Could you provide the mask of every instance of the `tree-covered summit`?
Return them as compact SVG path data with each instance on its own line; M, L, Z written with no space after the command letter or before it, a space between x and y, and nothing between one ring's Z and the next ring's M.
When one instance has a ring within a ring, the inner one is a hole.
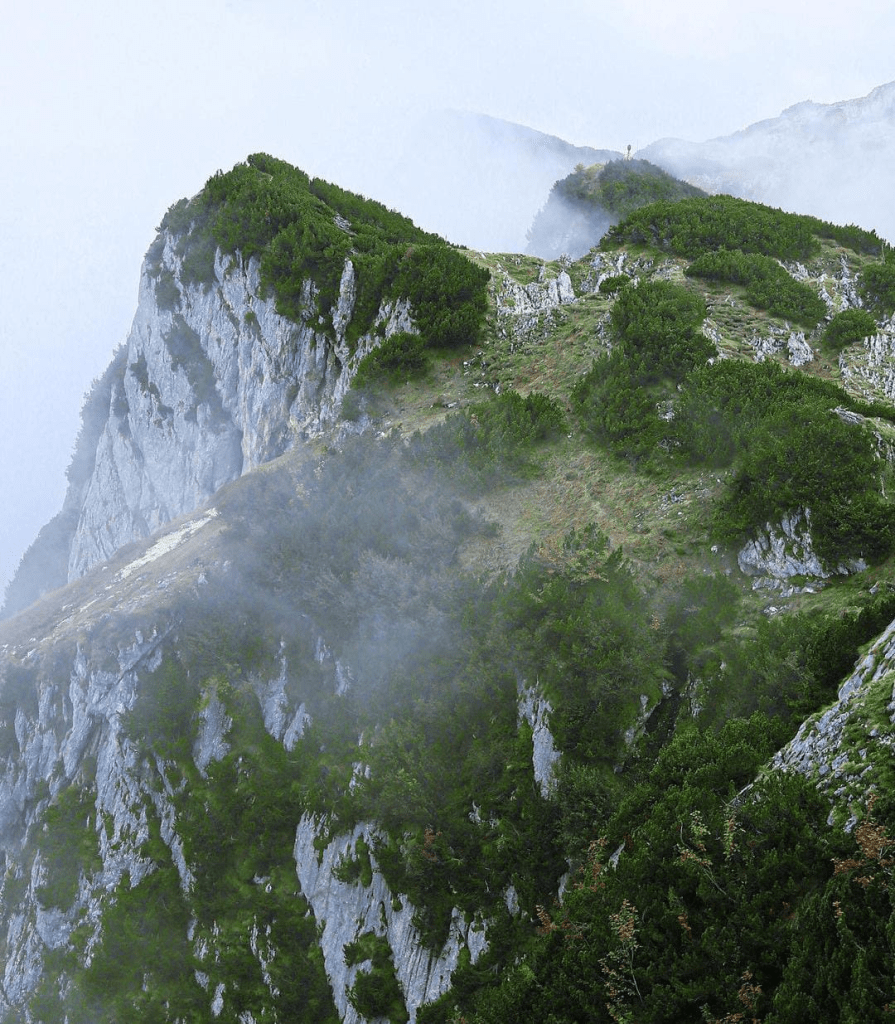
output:
M643 205L663 201L674 202L685 198L705 195L700 189L681 181L645 160L614 160L587 166L580 164L568 175L554 183L544 208L538 213L529 232L529 251L554 258L564 252L579 256L597 244L608 228Z
M203 283L212 281L215 251L259 258L262 281L276 296L278 312L297 320L302 317L306 282L313 281L319 314L329 316L337 301L346 259L355 266L357 297L349 337L352 341L372 326L383 300L403 298L410 300L418 330L428 345L455 346L475 341L482 324L488 273L475 266L441 237L416 227L410 219L376 202L309 175L286 162L262 153L252 155L226 172L217 171L192 200L182 199L168 210L159 228L176 236L185 280Z
M670 202L706 195L701 189L680 180L645 159L613 160L605 164L596 164L589 167L578 165L572 173L555 183L553 191L567 200L600 207L617 217L626 217L642 206L660 201Z

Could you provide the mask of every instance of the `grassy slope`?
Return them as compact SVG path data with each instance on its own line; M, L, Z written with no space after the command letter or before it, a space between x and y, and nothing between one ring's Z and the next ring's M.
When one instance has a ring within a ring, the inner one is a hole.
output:
M502 525L496 539L476 538L462 554L467 563L497 570L512 565L533 542L554 545L572 528L592 521L626 552L646 589L660 592L688 573L732 569L750 595L749 583L736 570L735 552L714 552L706 527L709 502L720 490L721 473L682 468L641 473L589 443L573 425L570 435L544 452L541 473L535 478L488 494L478 502L481 510ZM590 256L567 266L526 256L467 252L469 257L492 272L486 333L480 348L438 362L428 376L395 389L388 394L382 423L408 434L441 420L447 411L479 402L492 390L537 391L558 399L567 409L573 384L610 345L602 334L614 299L595 291L596 272ZM628 249L627 269L688 285L703 294L708 308L707 329L713 332L723 357L754 359L756 350L750 339L790 335L790 324L746 304L740 287L684 278L686 262L648 249ZM537 314L517 315L497 307L507 279L524 286L555 277L566 268L578 297L575 302ZM785 603L790 610L820 606L838 610L852 605L855 597L877 583L895 580L895 558L815 594L795 595ZM805 264L812 284L836 295L835 280L845 258L853 277L868 259L826 242L819 256ZM841 385L858 398L885 399L879 388L858 386L841 373L835 354L819 345L823 325L808 337L816 356L802 371ZM746 603L754 614L779 599L756 593ZM856 344L843 353L848 363L862 362L864 350ZM892 425L876 422L882 436L892 437ZM785 351L774 358L788 366Z

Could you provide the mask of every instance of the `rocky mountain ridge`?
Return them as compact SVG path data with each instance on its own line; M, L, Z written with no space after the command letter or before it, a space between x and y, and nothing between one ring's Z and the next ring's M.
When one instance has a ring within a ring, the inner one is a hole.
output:
M262 295L258 260L214 255L214 280L209 286L182 280L183 257L176 254L177 238L165 231L153 248L158 256L144 264L134 325L108 376L108 403L97 426L89 474L71 480L62 513L69 528L62 538L51 536L52 556L31 550L20 571L22 594L14 582L10 611L26 606L43 589L39 578L27 584L29 559L41 564L50 556L66 567L63 573L41 570L45 578L73 580L123 546L206 502L222 485L279 455L300 441L315 437L334 427L354 369L375 343L398 332L415 330L407 301L383 301L372 328L350 346L344 335L353 315L356 298L354 266L346 259L336 305L326 325L316 315L314 282L307 280L306 317L297 323L277 313L274 297ZM168 292L160 299L162 280Z
M87 433L95 447L73 492L81 503L70 581L0 625L0 944L5 962L0 1018L15 1020L319 1021L504 1019L490 999L531 1001L551 984L551 949L573 966L582 953L575 907L634 877L656 798L638 789L670 762L674 788L731 727L748 739L732 756L733 774L685 791L684 816L656 826L681 845L645 874L664 873L653 915L668 914L685 950L727 926L701 909L722 871L746 869L727 801L771 764L843 783L829 797L857 805L885 785L892 723L891 626L836 696L861 644L872 643L892 616L892 562L875 548L863 562L832 559L821 545L822 494L780 516L762 515L748 540L715 541L713 524L740 467L673 460L695 387L738 369L746 419L761 422L766 394L804 401L757 438L773 457L781 431L793 428L786 464L815 457L797 443L819 421L847 470L858 457L869 490L847 494L880 522L893 427L887 406L892 319L872 316L876 332L831 353L823 331L835 314L861 307L862 273L876 258L824 236L802 259L770 262L814 293L818 324L797 330L734 283L687 277L694 258L633 244L551 264L525 256L472 254L489 273L487 324L476 346L439 350L422 371L389 364L419 320L411 303L382 294L368 331L348 337L364 284L362 256L330 264L332 304L306 273L294 321L262 290L263 264L216 248L208 282L191 281L176 231L152 248L133 332L100 391L105 409ZM624 414L645 392L644 431L657 431L653 464L602 449L582 402L581 382L636 351L622 320L644 295L656 297L647 344L669 316L702 362L676 385L654 375L619 403ZM724 921L733 920L734 994L763 934L731 917L740 894L768 888L773 943L788 932L791 878L760 886L750 877L724 894ZM597 988L587 1007L616 997L599 962L606 907L587 920L599 958L573 977ZM352 372L363 359L385 374L339 418ZM710 441L730 429L718 392L710 394ZM689 865L716 880L693 890L673 875ZM720 793L723 836L698 817ZM764 825L750 833L769 843L780 830ZM699 1005L727 1013L711 991ZM663 950L674 946L665 925L656 933ZM606 842L615 873L601 875ZM647 993L648 973L631 973Z

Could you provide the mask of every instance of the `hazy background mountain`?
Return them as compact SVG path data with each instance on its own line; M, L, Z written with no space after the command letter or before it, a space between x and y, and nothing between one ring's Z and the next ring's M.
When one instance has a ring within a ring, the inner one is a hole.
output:
M855 223L875 230L890 241L895 240L895 204L892 200L895 160L895 81L878 87L864 97L828 104L806 101L787 108L778 117L762 120L733 134L698 143L672 138L662 139L643 148L637 155L712 193L721 192L811 214L840 223Z
M621 158L620 150L579 146L531 128L480 113L444 110L418 120L398 147L392 166L386 167L376 197L399 206L406 215L451 240L490 252L521 252L525 250L527 230L554 182L568 174L579 162L588 165Z

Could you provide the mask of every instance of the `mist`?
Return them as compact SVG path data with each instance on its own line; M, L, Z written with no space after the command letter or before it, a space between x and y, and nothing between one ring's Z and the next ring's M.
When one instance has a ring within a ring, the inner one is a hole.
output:
M852 223L874 230L891 242L895 239L895 206L890 200L895 162L895 82L878 87L865 97L827 105L805 102L787 109L778 117L764 120L734 134L698 144L675 139L659 140L637 154L658 164L670 172L712 192L725 192L799 213L811 214L838 224Z
M0 553L0 589L39 530L61 509L82 400L127 334L135 308L141 260L166 209L181 197L196 194L210 175L258 151L270 152L315 174L402 210L423 226L473 248L524 250L527 232L555 180L592 156L567 149L637 149L658 138L706 139L729 133L809 97L826 103L863 94L890 77L893 13L872 0L857 0L847 18L831 4L812 7L695 2L683 17L652 0L633 8L561 0L548 20L534 3L483 6L464 1L425 13L404 0L363 8L343 2L286 4L280 0L164 0L150 8L134 8L100 0L76 8L57 0L41 0L5 12L0 71L4 97L0 153L2 275L0 279L0 485L6 498ZM856 218L864 218L865 184L850 184ZM811 183L809 199L822 203L825 177Z

